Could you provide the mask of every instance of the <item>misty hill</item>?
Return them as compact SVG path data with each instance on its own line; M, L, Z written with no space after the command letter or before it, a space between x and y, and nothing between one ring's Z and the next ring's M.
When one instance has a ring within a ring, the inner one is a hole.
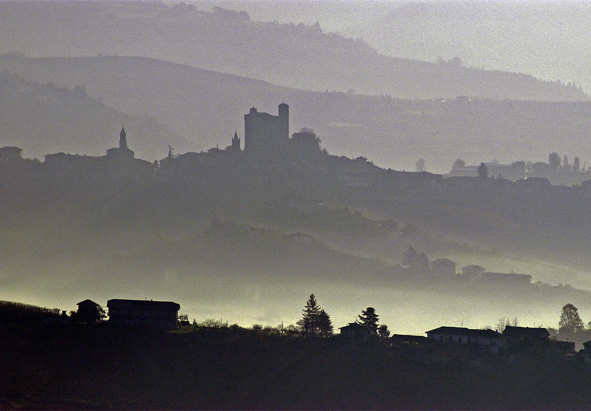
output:
M21 52L33 56L135 55L163 59L207 69L267 80L285 86L315 90L355 91L365 94L387 94L401 98L451 98L461 95L500 99L549 100L586 100L587 96L580 90L555 83L539 81L528 75L466 68L456 61L446 64L438 64L381 55L364 42L325 32L317 25L267 23L252 21L247 13L215 8L209 13L181 3L170 6L160 3L134 2L24 2L3 2L0 6L0 52Z
M584 102L538 102L455 99L447 101L421 101L399 100L383 96L363 96L332 92L313 92L284 88L265 82L152 59L133 57L46 58L38 59L12 55L0 56L0 68L40 83L50 82L73 89L77 85L84 85L87 94L118 110L136 115L152 117L189 141L191 150L205 150L218 145L225 147L236 129L242 135L244 114L253 106L273 114L279 102L284 101L291 106L291 132L312 126L329 152L353 157L363 156L385 167L413 170L417 159L425 158L428 171L447 172L456 158L475 164L495 158L503 162L518 160L546 160L549 152L567 153L570 157L579 156L583 162L591 158L591 147L586 143L591 137L591 104ZM161 146L172 145L179 153L187 146L162 137ZM30 136L12 129L11 142L26 141ZM27 156L41 156L46 152L26 151ZM59 147L56 143L56 151L69 151L68 147ZM92 135L87 144L95 144ZM114 129L121 123L110 124Z
M486 196L466 196L439 183L437 177L424 172L414 175L379 169L363 159L353 160L329 155L317 147L313 153L289 152L289 159L254 161L243 153L215 149L206 154L192 154L164 159L156 171L147 161L138 172L131 172L111 162L97 166L94 161L78 159L82 165L30 162L2 165L0 195L3 217L0 244L4 254L0 267L0 284L11 299L55 305L62 300L71 305L86 298L151 298L181 301L187 312L202 318L230 317L241 323L297 321L300 302L312 291L322 296L338 324L350 321L352 300L355 312L372 304L384 311L384 319L394 317L401 328L437 326L444 321L466 320L478 325L495 323L499 316L516 316L528 323L553 320L553 309L569 301L588 311L588 293L568 287L531 283L522 288L463 281L453 276L441 282L401 267L402 253L410 244L434 258L452 258L463 253L465 264L503 259L402 225L402 221L418 219L443 230L459 224L453 234L473 234L470 230L507 221L491 232L491 241L506 241L505 248L524 243L527 249L544 250L546 226L557 227L569 209L561 202L547 204L548 225L535 225L518 237L505 228L521 228L533 220L522 219L541 196L519 197L510 205L523 205L508 217L505 210L482 206L492 197L504 198L494 186L496 180L483 188ZM353 204L376 211L376 215L401 215L400 223L382 218L371 219L337 204ZM554 232L559 240L579 233L572 228L574 222L588 228L588 220L579 221L580 214L573 213L566 226ZM372 185L350 185L338 175L350 175L355 171L377 178ZM573 251L583 260L588 243L580 240ZM409 308L426 320L418 324L406 314ZM546 277L534 277L555 284L559 281L545 270ZM551 259L564 250L558 248L545 256ZM475 208L469 197L483 201ZM517 263L508 265L510 270L518 269Z
M529 73L538 78L549 79L561 78L564 83L572 82L583 85L586 90L591 89L591 72L587 64L582 63L591 59L591 53L580 41L590 29L591 11L585 2L447 2L426 1L422 2L391 2L363 11L357 10L354 23L348 18L341 18L338 24L330 25L331 29L352 37L362 37L371 45L387 55L434 61L437 55L447 60L457 56L464 60L468 65ZM405 41L390 41L404 36Z
M244 0L198 0L197 4L204 9L217 6L237 10L245 10L253 20L288 23L292 21L312 24L318 21L325 31L335 32L348 37L361 38L380 52L391 56L428 61L450 61L456 56L469 66L532 74L536 78L551 80L561 79L565 84L570 82L580 84L587 90L591 90L591 70L585 62L591 58L590 50L582 43L586 33L591 30L591 11L585 2L556 2L542 1L528 2L418 1L356 2L305 1L305 8L299 0L283 0L281 8L270 8L263 2Z
M34 156L40 158L45 154L59 152L74 152L92 155L103 155L107 149L116 145L121 124L134 131L130 138L132 146L140 157L158 158L166 154L166 142L187 148L187 142L151 117L132 116L113 109L95 99L88 97L83 86L76 86L71 89L50 84L41 84L25 80L18 76L5 72L0 75L0 92L2 96L0 103L0 145L5 146L17 146L23 149L27 157Z

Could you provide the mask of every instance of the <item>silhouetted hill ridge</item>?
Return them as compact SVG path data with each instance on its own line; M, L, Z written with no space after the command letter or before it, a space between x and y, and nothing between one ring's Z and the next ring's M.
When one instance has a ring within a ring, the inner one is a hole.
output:
M243 116L252 106L272 114L281 100L290 104L291 131L306 127L312 127L330 153L366 157L385 167L412 170L418 157L424 158L428 170L447 172L457 157L476 164L493 157L503 161L545 159L552 150L579 156L582 162L591 157L591 148L584 142L591 138L591 104L586 102L541 102L456 99L445 101L416 101L393 99L387 96L365 96L331 92L309 92L281 87L260 81L208 71L183 65L138 57L104 57L32 59L16 55L2 55L0 59L0 68L16 73L28 80L43 83L49 82L72 89L77 85L84 85L88 95L98 98L115 109L140 116L149 115L189 141L192 150L206 150L217 145L225 147L236 130L242 138ZM160 142L164 149L168 143L180 154L187 145L165 137L164 132ZM14 141L38 138L13 129L6 137ZM134 140L135 129L128 127L132 149L139 141ZM47 152L26 151L25 155L39 157ZM54 151L72 151L56 145ZM55 126L67 128L66 119ZM27 116L24 125L35 119ZM96 144L89 135L87 144Z
M530 76L496 71L489 71L382 56L364 42L325 32L317 25L266 23L253 21L244 13L216 8L211 12L200 11L191 6L170 6L159 3L115 2L71 2L66 5L55 2L23 3L8 2L1 4L1 33L0 52L20 52L36 56L58 55L81 56L104 54L111 55L138 55L185 63L198 67L267 80L285 86L315 90L355 90L364 94L388 94L402 98L451 98L460 95L503 99L554 100L587 100L587 96L580 90L549 82L541 82ZM44 38L43 46L37 46L30 39Z
M130 138L130 143L139 157L156 158L163 156L166 152L166 141L180 147L189 147L186 141L152 118L145 116L133 116L117 111L95 99L87 96L85 87L79 83L71 89L48 83L44 85L23 79L19 76L4 71L0 76L0 89L3 97L0 103L2 118L0 122L0 146L16 146L23 149L25 157L37 157L56 152L82 153L90 155L103 155L107 149L117 144L119 130L122 124L134 131Z

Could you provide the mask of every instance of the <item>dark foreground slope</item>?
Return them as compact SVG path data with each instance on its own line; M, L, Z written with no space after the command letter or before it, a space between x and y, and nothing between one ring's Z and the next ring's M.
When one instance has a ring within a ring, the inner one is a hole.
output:
M583 409L591 406L591 369L551 357L525 357L510 363L503 357L483 361L484 366L476 368L455 364L445 365L420 361L397 350L372 343L352 344L336 338L318 340L272 335L237 328L196 330L184 333L160 333L96 326L9 324L0 324L0 335L3 345L0 361L4 375L0 387L0 406L8 407L78 409L136 409L140 408L183 409Z

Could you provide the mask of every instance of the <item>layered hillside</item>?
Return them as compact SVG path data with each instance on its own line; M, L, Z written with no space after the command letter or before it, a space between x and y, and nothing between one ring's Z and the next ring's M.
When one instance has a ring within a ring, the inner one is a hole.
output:
M444 230L465 218L468 227L459 227L452 233L480 240L477 230L490 228L490 241L503 242L503 251L544 252L546 260L557 261L556 253L565 254L559 246L590 226L589 219L580 218L584 208L568 206L585 198L572 188L566 202L550 202L537 213L549 219L545 226L526 218L530 207L549 193L535 192L527 198L506 196L507 191L498 191L497 180L482 184L482 203L469 200L475 196L450 189L429 174L411 175L376 169L363 161L330 156L317 149L317 157L290 152L284 157L264 164L231 151L215 150L196 159L174 158L162 161L157 171L147 162L143 172L129 172L118 163L79 159L78 166L67 163L42 164L24 161L20 164L3 164L0 170L0 202L3 258L0 263L0 282L5 298L47 305L72 305L86 298L104 301L111 298L148 298L179 301L189 315L202 318L230 318L242 324L296 322L300 315L300 304L313 292L321 296L335 323L344 324L355 318L355 313L371 305L380 310L383 320L409 332L422 332L446 322L465 321L478 326L494 323L500 316L516 316L527 324L552 321L566 300L576 304L587 317L591 310L588 293L557 282L585 284L586 272L579 279L565 268L576 259L585 259L588 242L581 241L571 250L574 258L558 268L458 244L403 223L414 218ZM458 272L466 264L479 264L493 271L531 274L534 281L525 283L472 281L450 273L436 277L428 268L400 266L409 245L433 258L449 258L457 263ZM357 173L376 179L373 185L359 187L342 178ZM347 207L351 203L376 212L372 217ZM557 229L560 222L565 225L555 232L555 241L546 240L547 228ZM402 215L404 219L385 219L385 215ZM490 197L507 199L491 204Z
M16 55L0 55L0 68L41 84L49 82L72 89L77 85L85 85L87 95L99 98L114 109L140 116L150 116L191 142L189 149L199 151L218 146L225 147L236 130L243 137L243 116L252 106L275 115L278 103L285 102L290 105L291 133L307 126L313 128L331 153L352 157L363 156L387 168L414 170L416 160L425 158L427 170L441 173L448 172L455 159L461 158L471 165L496 158L502 162L521 160L541 161L547 159L548 153L555 151L573 158L578 155L582 163L591 161L591 147L586 143L591 137L591 104L587 102L537 102L464 99L417 101L393 99L385 96L363 96L332 92L311 92L281 87L265 82L152 59L136 57L30 58ZM181 154L186 146L167 139L161 147L170 144ZM17 132L11 135L12 141L26 140L27 136ZM70 151L70 148L56 145L56 151ZM126 128L131 134L142 135L131 128ZM46 152L29 152L32 156L42 155ZM71 120L63 119L65 125Z
M162 59L213 70L261 79L285 86L319 91L330 90L344 91L351 90L365 94L386 94L401 98L451 98L462 95L486 98L536 100L586 100L587 96L579 89L549 82L542 82L528 75L468 68L458 64L438 64L381 55L362 41L324 32L319 25L264 23L250 20L248 13L215 8L210 13L182 3L170 6L161 3L145 2L3 2L0 6L0 52L19 52L34 56L135 55Z
M45 154L60 152L75 153L90 155L104 155L106 149L113 147L117 144L119 131L122 125L131 130L129 138L130 145L138 157L150 159L161 158L167 153L167 144L188 148L187 141L149 116L132 116L116 110L95 99L88 97L84 86L79 85L72 88L59 87L53 84L41 84L25 80L18 76L5 72L0 75L0 146L16 146L24 149L24 156L41 158Z

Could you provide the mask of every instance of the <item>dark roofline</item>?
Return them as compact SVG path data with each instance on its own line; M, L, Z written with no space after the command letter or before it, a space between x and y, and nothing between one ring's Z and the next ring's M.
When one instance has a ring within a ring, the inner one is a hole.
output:
M462 327L449 327L443 326L432 330L426 331L426 334L435 333L445 334L450 335L465 335L487 337L492 337L501 338L503 335L493 330L487 329L470 329Z
M180 310L180 306L178 303L167 301L140 300L116 299L112 299L107 302L107 308L115 307L119 308L126 307L149 308L155 308L176 310L176 311Z
M19 152L19 153L23 151L24 150L19 147L13 146L3 146L5 147L0 147L0 152L6 151L9 152Z
M87 299L85 300L80 302L75 305L79 305L78 306L85 303L91 303L97 306L100 306L100 304L98 304L95 302L89 299Z
M534 336L540 336L549 337L550 333L545 328L537 327L525 327L511 326L507 325L503 331L503 335L509 335Z
M396 341L404 341L425 342L432 342L432 340L430 340L426 337L424 336L410 335L399 334L395 334L390 337L391 340Z
M354 322L353 323L349 323L348 325L341 327L339 327L340 330L349 328L366 329L364 326Z

